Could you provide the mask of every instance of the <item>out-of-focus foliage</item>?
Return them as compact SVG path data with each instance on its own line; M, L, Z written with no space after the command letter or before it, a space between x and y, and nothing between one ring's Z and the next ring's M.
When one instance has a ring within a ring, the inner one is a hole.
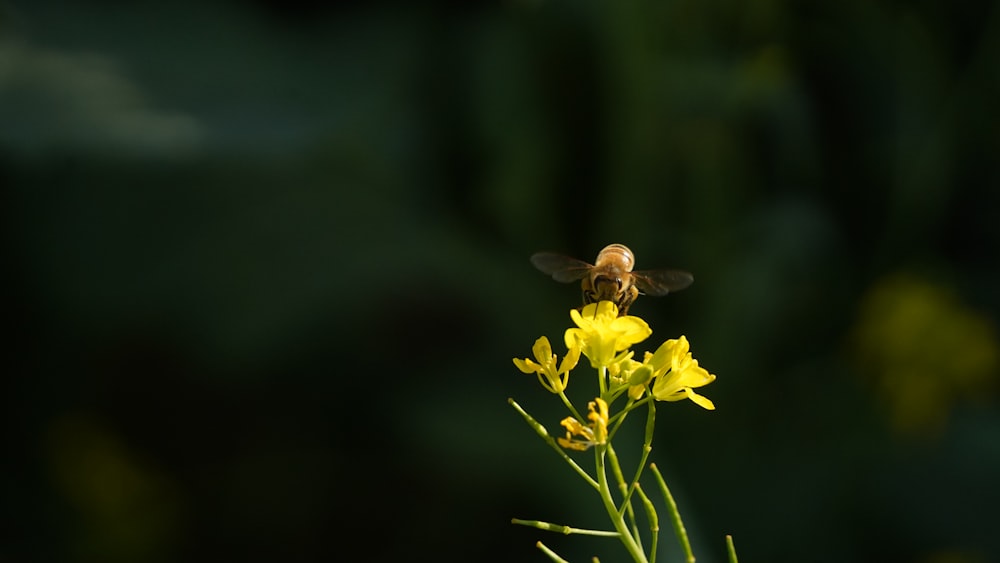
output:
M15 561L320 561L366 549L366 560L539 560L536 531L510 526L510 517L527 516L582 527L600 525L587 494L505 403L511 395L552 429L560 417L536 382L510 364L541 334L561 334L581 296L532 269L527 256L543 249L590 259L610 241L630 245L641 268L669 266L694 272L693 286L667 298L640 297L632 309L663 336L688 336L713 374L713 413L683 402L660 413L652 458L670 481L700 561L724 561L723 533L731 533L745 561L988 561L1000 559L994 512L1000 502L996 346L1000 242L1000 126L1000 11L992 2L765 2L515 1L484 4L377 3L320 7L275 1L133 3L44 1L0 3L0 168L9 354L0 393L6 433L0 559ZM545 541L576 561L615 553L604 540L552 537Z

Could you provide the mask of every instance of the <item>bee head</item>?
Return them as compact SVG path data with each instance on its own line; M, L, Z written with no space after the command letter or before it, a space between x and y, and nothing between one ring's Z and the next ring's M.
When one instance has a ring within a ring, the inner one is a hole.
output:
M593 284L594 290L600 300L614 300L621 292L623 284L621 277L617 276L599 275L593 279Z

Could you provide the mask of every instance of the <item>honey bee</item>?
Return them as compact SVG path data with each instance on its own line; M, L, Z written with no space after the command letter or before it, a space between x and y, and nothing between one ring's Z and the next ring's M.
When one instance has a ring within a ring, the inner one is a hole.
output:
M634 255L628 247L616 243L607 246L601 250L593 264L557 253L541 252L532 255L530 260L537 269L553 278L556 282L567 283L582 280L581 285L584 305L601 301L612 301L618 306L619 316L627 315L628 310L639 294L661 296L684 289L693 282L693 275L681 270L663 269L633 271L635 263Z

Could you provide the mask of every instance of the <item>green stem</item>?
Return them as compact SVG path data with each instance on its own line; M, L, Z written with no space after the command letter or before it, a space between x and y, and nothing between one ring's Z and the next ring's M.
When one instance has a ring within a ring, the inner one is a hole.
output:
M640 460L631 486L625 495L625 502L629 501L633 492L638 485L647 460L651 451L651 444L655 427L655 402L648 402L649 406L647 414L647 418L644 441Z
M636 563L648 563L646 557L629 531L623 517L619 514L614 502L608 482L605 464L605 454L607 450L607 444L595 446L595 458L599 488L599 492L607 513L615 529L619 534L619 538Z
M582 417L568 398L563 391L559 391L559 395L562 400L564 404L575 418L582 423L584 423L586 419Z
M612 390L610 388L608 393L606 398L605 398L609 405L611 404L621 396L627 392L630 386L626 383L618 386Z
M533 520L527 520L514 518L510 521L514 524L537 528L542 530L569 535L574 534L607 537L617 537L619 533L612 531L581 529L563 525L559 525L541 521Z
M635 490L640 498L646 511L647 517L650 524L651 539L650 558L650 563L655 563L658 543L658 531L659 533L658 517L654 505L645 493L641 486L636 483Z
M619 429L623 424L626 417L627 412L634 401L630 399L623 408L623 412L622 416L618 417L612 417L612 419L616 419L614 423L614 427L609 431L608 439L609 443L613 438Z
M544 426L539 423L525 411L510 397L507 402L512 405L522 416L526 421L546 443L584 479L589 485L595 489L599 489L599 484L571 458L565 452L552 437L547 431Z
M622 410L609 418L609 424L614 423L620 418L624 417L630 412L654 400L651 395L647 395L647 396L639 400L628 403Z
M729 563L738 563L735 549L732 537L731 535L726 535L726 541L728 557Z
M553 561L557 563L569 563L568 561L560 557L556 553L546 546L540 541L536 542L536 547L544 553Z
M607 452L611 467L617 483L619 491L624 499L629 490L629 486L625 481L617 455L611 443L609 441ZM634 510L630 501L626 498L617 511L620 517L624 513L628 516L628 521L632 529L632 534L641 549L641 541L635 516Z
M665 481L654 462L650 467L654 474L657 480L667 504L670 514L675 533L689 563L694 563L695 560L688 537L675 501Z

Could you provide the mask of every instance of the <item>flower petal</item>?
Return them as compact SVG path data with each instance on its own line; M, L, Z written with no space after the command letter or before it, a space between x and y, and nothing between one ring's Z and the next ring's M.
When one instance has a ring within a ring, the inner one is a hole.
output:
M676 340L668 340L659 346L655 353L646 358L646 363L649 364L657 375L664 373L672 364L672 358Z
M573 435L580 435L589 437L590 433L590 429L586 427L581 423L572 417L566 417L559 423L566 428L567 432Z
M707 410L715 410L714 403L706 397L699 395L689 388L685 387L683 390L687 397L689 399L698 405Z
M546 336L542 336L537 339L532 349L536 359L540 364L544 365L552 361L552 350L549 341Z
M560 373L566 373L575 368L579 360L581 353L581 347L570 347L566 355L560 365L558 371Z
M645 393L647 389L646 385L634 385L629 387L628 391L628 395L630 399L635 400L639 400Z
M514 358L513 362L517 368L525 374L538 373L542 371L542 366L540 366L531 360L529 359L524 359Z
M557 440L560 446L566 449L569 449L577 451L585 451L592 445L588 442L575 441L562 437L558 437Z
M716 377L703 368L699 366L697 360L692 359L689 364L682 372L678 381L679 385L694 387L700 387L708 384L714 381Z
M586 341L586 332L579 328L570 328L565 331L564 338L565 343L568 349L578 348L582 348ZM574 310L570 312L576 312Z
M680 357L685 355L689 353L690 349L689 341L687 339L685 335L681 335L678 339L673 341L675 349L675 356Z
M592 436L592 441L597 444L602 444L606 442L607 438L607 425L609 417L608 405L604 400L599 397L588 403L588 418L591 422Z
M631 316L625 316L617 318L611 322L608 328L617 334L616 351L628 348L630 345L638 343L646 339L652 334L652 330L646 322L639 317Z

